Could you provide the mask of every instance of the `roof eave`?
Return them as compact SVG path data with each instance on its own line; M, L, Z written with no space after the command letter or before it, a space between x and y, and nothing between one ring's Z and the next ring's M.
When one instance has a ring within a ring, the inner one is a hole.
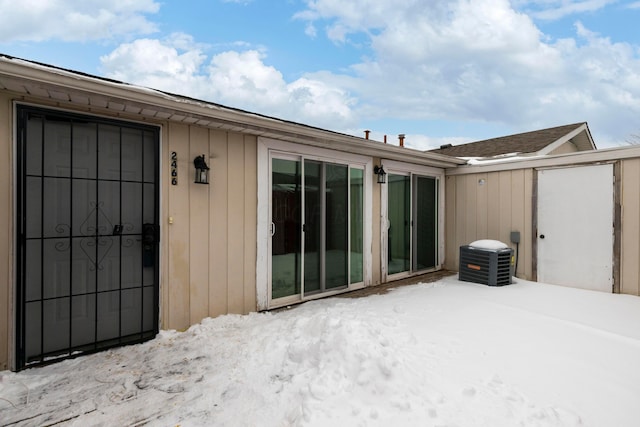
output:
M596 148L590 133L586 122L585 122L560 138L544 147L544 148L535 153L535 155L548 155L561 146L569 141L574 140L579 143L579 141L587 141L580 146L576 145L579 151L588 151L595 150ZM580 137L582 133L583 137L581 139Z
M400 147L362 138L235 109L207 102L169 94L161 91L76 73L70 71L18 59L0 56L0 73L16 80L88 94L102 96L108 99L117 100L142 106L151 106L198 117L204 117L223 123L236 125L240 131L257 135L280 136L287 140L309 145L326 147L342 151L353 152L384 158L445 168L463 165L466 161L440 154L425 152L408 148Z

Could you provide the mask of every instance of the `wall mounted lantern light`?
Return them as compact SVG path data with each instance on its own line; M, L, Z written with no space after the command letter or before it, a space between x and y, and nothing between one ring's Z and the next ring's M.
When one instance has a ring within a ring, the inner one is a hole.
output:
M386 173L383 168L383 166L376 166L378 165L374 166L374 174L377 175L377 183L381 184L385 184L386 182Z
M210 169L206 163L204 154L200 156L198 156L194 159L195 173L195 183L200 184L209 184L209 171Z

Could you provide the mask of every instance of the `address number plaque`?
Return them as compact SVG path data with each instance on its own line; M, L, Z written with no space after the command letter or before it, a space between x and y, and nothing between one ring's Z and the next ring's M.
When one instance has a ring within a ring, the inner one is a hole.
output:
M175 151L171 151L171 184L173 185L177 185L178 183L177 162L177 154Z

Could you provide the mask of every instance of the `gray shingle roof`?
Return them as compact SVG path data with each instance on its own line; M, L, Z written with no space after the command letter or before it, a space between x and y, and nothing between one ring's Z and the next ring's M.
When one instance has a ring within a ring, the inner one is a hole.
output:
M496 138L432 150L431 152L457 157L490 157L513 153L536 153L581 126L586 122L572 124Z

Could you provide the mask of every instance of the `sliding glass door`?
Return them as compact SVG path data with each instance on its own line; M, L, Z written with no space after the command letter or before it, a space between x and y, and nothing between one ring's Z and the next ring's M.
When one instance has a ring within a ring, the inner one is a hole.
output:
M289 297L303 298L307 295L312 295L348 287L351 283L363 282L363 168L346 164L330 163L321 160L282 155L272 157L271 162L271 300Z
M389 173L387 185L387 275L400 275L435 268L438 264L438 178L408 173Z

